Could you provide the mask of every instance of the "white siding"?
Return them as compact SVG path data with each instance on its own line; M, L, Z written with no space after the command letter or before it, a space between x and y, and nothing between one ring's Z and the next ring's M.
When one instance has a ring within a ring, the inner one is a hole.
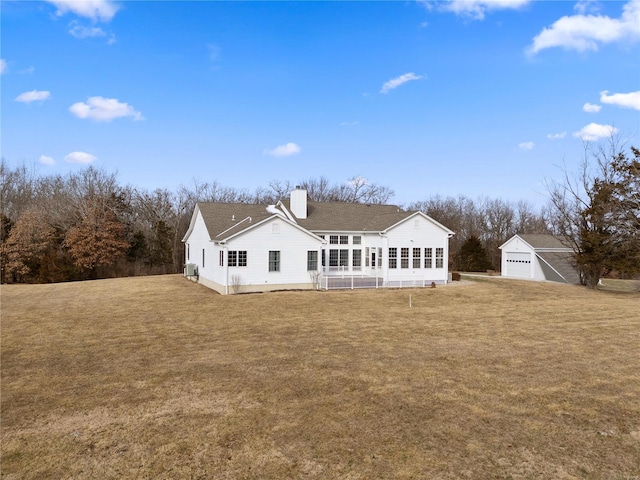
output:
M514 237L502 246L501 263L501 271L502 276L515 278L532 279L536 278L533 273L536 272L542 277L540 279L544 280L544 275L539 265L536 265L538 260L533 249L526 243L518 237Z
M218 258L215 258L215 247L211 241L203 219L199 210L197 210L193 229L185 242L188 246L189 252L189 258L186 263L192 263L197 265L199 276L211 277L214 271L215 262ZM205 261L203 266L203 249L204 251L204 257Z
M228 267L228 278L230 283L233 275L239 275L243 286L240 291L255 291L258 287L264 290L269 290L277 288L311 288L311 278L307 268L307 251L318 251L318 265L320 269L320 252L321 242L317 239L283 220L274 218L243 234L228 241L225 247L225 262L224 275L227 276L227 251L247 251L247 267ZM269 272L269 251L280 251L280 272ZM222 283L226 285L226 277Z
M448 233L441 228L424 217L417 215L406 220L389 231L386 236L388 248L397 248L397 269L388 268L388 257L384 258L383 264L387 272L388 280L392 282L402 280L423 280L427 282L446 283L448 275L448 264L449 248ZM432 248L433 258L432 268L424 268L424 248ZM401 268L401 248L409 248L409 268ZM420 248L421 256L421 263L420 268L413 268L413 248ZM443 248L443 268L436 268L436 248Z

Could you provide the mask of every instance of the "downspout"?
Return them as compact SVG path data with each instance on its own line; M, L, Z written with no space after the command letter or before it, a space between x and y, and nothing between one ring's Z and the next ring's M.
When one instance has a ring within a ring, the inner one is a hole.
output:
M446 259L446 267L445 272L446 276L445 280L445 284L447 284L449 279L449 250L450 244L449 240L456 234L454 233L450 233L452 234L448 234L446 245L446 249L444 258Z
M228 247L225 242L226 241L222 241L218 243L222 247L223 257L223 262L225 270L225 295L229 295L228 283L229 285L229 277L228 254Z
M385 263L381 254L379 260L377 254L376 260L380 262L381 266L381 270L383 282L383 287L388 281L388 260ZM383 245L382 252L386 254L384 258L388 258L388 238L385 232L378 233L383 240Z

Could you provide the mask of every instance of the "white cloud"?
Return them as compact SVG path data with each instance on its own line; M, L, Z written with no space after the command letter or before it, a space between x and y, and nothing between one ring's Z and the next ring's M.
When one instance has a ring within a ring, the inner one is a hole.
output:
M593 13L598 12L600 7L599 0L579 0L574 6L574 10L580 13L580 14L584 14L589 12Z
M88 18L94 21L102 21L107 22L112 19L120 7L116 3L111 0L46 0L57 7L57 15L60 16L70 12L82 17Z
M341 121L340 126L345 127L352 127L357 125L360 123L357 121L353 121L351 122L342 122Z
M65 161L69 163L82 164L89 164L98 159L95 156L85 152L76 151L70 153L65 157Z
M640 0L631 0L624 5L622 14L620 18L613 18L603 15L588 15L580 14L569 16L565 16L554 22L551 27L546 28L533 39L533 43L526 52L533 55L547 48L560 47L567 49L573 49L581 52L589 50L597 51L600 44L627 41L633 42L640 40Z
M531 150L533 149L535 145L534 142L523 142L518 145L519 148L523 150Z
M36 101L43 101L51 98L50 91L42 91L32 90L34 91L25 92L19 95L15 99L15 101L26 103L30 103Z
M102 28L98 27L88 27L80 25L76 22L72 22L69 31L71 35L79 39L89 38L96 37L103 37L107 35Z
M48 156L42 155L38 160L40 164L50 166L55 164L56 163L54 159L53 158Z
M602 107L599 105L592 104L587 102L588 103L585 103L582 110L588 113L596 113L600 111Z
M640 91L631 92L627 93L617 93L610 95L608 91L604 91L600 92L600 100L602 103L618 105L618 106L626 108L632 108L640 111Z
M452 12L456 14L472 18L476 20L483 20L486 12L491 10L508 9L518 9L528 4L532 0L447 0L440 6L443 10ZM426 3L431 0L425 0Z
M573 136L581 139L585 141L592 141L597 140L601 138L606 138L618 132L618 129L610 125L603 125L594 123L590 123L584 127L579 131L574 133Z
M7 64L5 60L0 58L0 74L4 74L7 70Z
M418 80L423 78L423 76L415 74L411 72L399 76L390 80L383 84L380 93L385 94L394 89L410 81Z
M547 134L547 138L552 140L556 140L565 138L567 132L560 132L562 133L551 134Z
M110 121L117 118L126 117L130 117L136 121L144 119L141 112L137 111L131 106L116 99L111 99L98 96L88 98L87 103L79 102L74 104L68 109L77 117L83 119L89 119L97 121Z
M266 150L265 153L276 157L280 157L293 155L301 152L301 148L296 144L292 142L280 145L275 148L271 150Z

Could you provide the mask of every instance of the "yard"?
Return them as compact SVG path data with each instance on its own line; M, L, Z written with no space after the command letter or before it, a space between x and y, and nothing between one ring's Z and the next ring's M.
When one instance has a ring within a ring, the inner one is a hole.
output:
M640 480L640 293L629 291L590 291L581 287L480 278L466 284L439 288L319 292L284 292L223 297L176 275L45 285L3 285L1 292L1 421L1 466L3 479L213 478L218 479L392 479L521 478Z

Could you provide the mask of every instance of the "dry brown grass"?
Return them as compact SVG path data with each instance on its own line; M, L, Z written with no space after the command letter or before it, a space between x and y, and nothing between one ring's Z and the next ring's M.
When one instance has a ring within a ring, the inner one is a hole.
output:
M325 479L582 478L628 480L640 477L640 294L591 291L580 287L489 279L453 288L327 292L286 292L223 297L176 275L49 285L2 286L2 475L4 479L183 478L320 478Z

